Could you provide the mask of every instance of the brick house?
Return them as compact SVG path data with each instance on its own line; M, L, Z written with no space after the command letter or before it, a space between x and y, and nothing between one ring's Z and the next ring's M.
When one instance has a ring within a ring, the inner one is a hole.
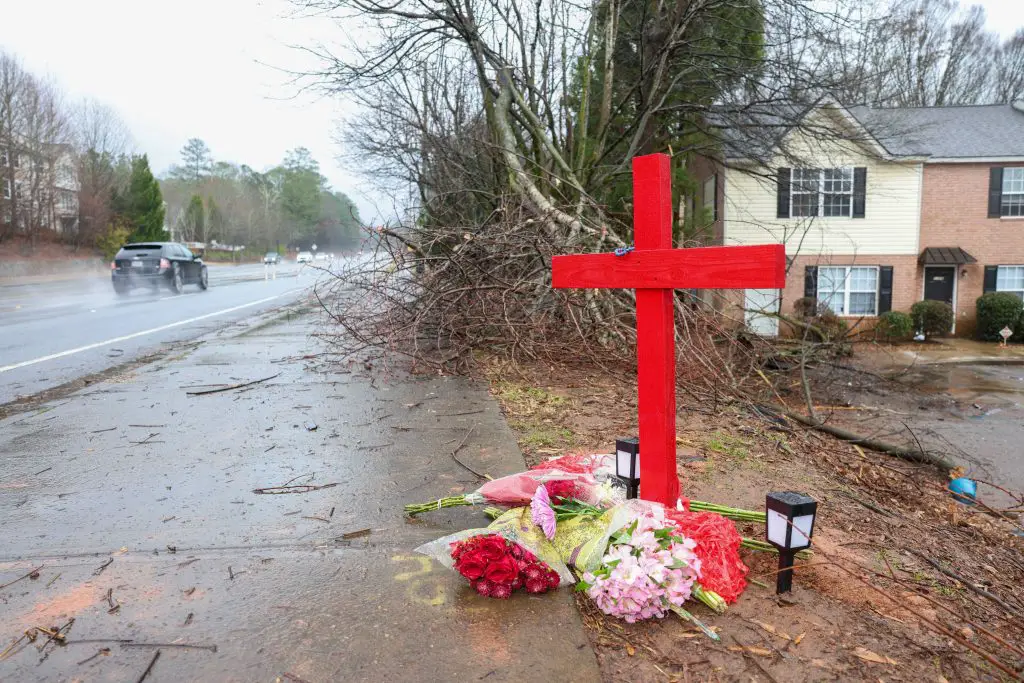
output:
M956 310L955 334L968 335L974 331L975 299L985 291L1012 291L1024 298L1024 141L1024 105L883 109L845 107L827 98L782 124L761 128L742 141L726 130L722 159L695 158L688 168L700 190L687 208L704 222L705 243L722 244L786 243L789 266L786 287L780 291L750 290L720 298L718 308L737 314L739 307L749 328L763 334L787 333L775 319L759 312L794 314L796 300L812 296L860 329L870 328L879 315L890 310L908 311L912 303L924 299L946 300Z

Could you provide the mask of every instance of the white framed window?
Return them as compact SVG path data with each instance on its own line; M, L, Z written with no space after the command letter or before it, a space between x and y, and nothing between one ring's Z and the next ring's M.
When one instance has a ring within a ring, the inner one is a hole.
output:
M790 215L794 217L817 216L819 205L819 191L820 169L803 169L793 168L791 172L791 181L790 198L791 204Z
M1024 300L1024 266L998 266L997 273L996 290L1002 292L1008 292L1016 295Z
M0 147L0 167L10 167L10 155L6 147Z
M849 167L826 169L791 169L790 205L790 215L794 217L851 217L853 209L854 181L854 169Z
M827 306L834 314L842 316L876 316L878 309L879 268L875 266L839 266L837 267L818 267L817 289L819 302Z
M1003 169L1002 184L1002 192L1000 210L1000 216L1019 217L1024 216L1024 167L1009 167Z
M8 200L12 198L12 188L10 179L4 178L0 183L0 188L2 188L2 195L3 199Z

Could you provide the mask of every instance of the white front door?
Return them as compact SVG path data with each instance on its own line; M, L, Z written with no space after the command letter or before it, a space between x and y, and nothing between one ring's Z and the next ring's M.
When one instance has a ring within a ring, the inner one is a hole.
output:
M758 335L774 337L778 335L778 318L773 316L778 314L779 310L781 291L777 289L746 289L745 294L745 324L750 331Z

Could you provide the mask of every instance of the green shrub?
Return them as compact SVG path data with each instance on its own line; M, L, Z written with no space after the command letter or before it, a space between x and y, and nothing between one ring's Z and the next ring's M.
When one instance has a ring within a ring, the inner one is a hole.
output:
M124 221L119 218L115 218L103 233L96 237L96 246L103 254L105 260L112 260L123 245L127 243L130 233L130 228Z
M890 340L898 340L910 338L913 334L914 330L914 322L910 315L896 311L889 311L881 315L875 329L878 336Z
M976 302L977 312L977 334L979 339L989 341L1002 341L998 332L1008 326L1015 334L1013 339L1018 340L1024 335L1024 325L1022 319L1022 302L1020 298L1007 292L992 292L979 297Z
M915 329L922 332L928 337L945 335L951 330L954 320L954 313L952 307L944 302L927 300L915 303L911 308L911 315Z

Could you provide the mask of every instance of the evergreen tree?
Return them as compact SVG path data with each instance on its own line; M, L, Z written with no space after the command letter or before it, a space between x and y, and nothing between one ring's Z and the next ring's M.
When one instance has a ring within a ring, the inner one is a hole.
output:
M162 241L170 238L164 227L165 210L159 184L152 174L146 155L133 156L131 164L132 169L127 191L124 197L120 197L118 203L128 224L132 227L131 241Z
M223 241L227 236L227 223L223 212L218 205L213 197L207 198L207 236L211 239L217 239Z
M193 194L181 220L181 233L185 235L187 240L205 242L206 232L206 221L204 205L202 199L199 195Z

